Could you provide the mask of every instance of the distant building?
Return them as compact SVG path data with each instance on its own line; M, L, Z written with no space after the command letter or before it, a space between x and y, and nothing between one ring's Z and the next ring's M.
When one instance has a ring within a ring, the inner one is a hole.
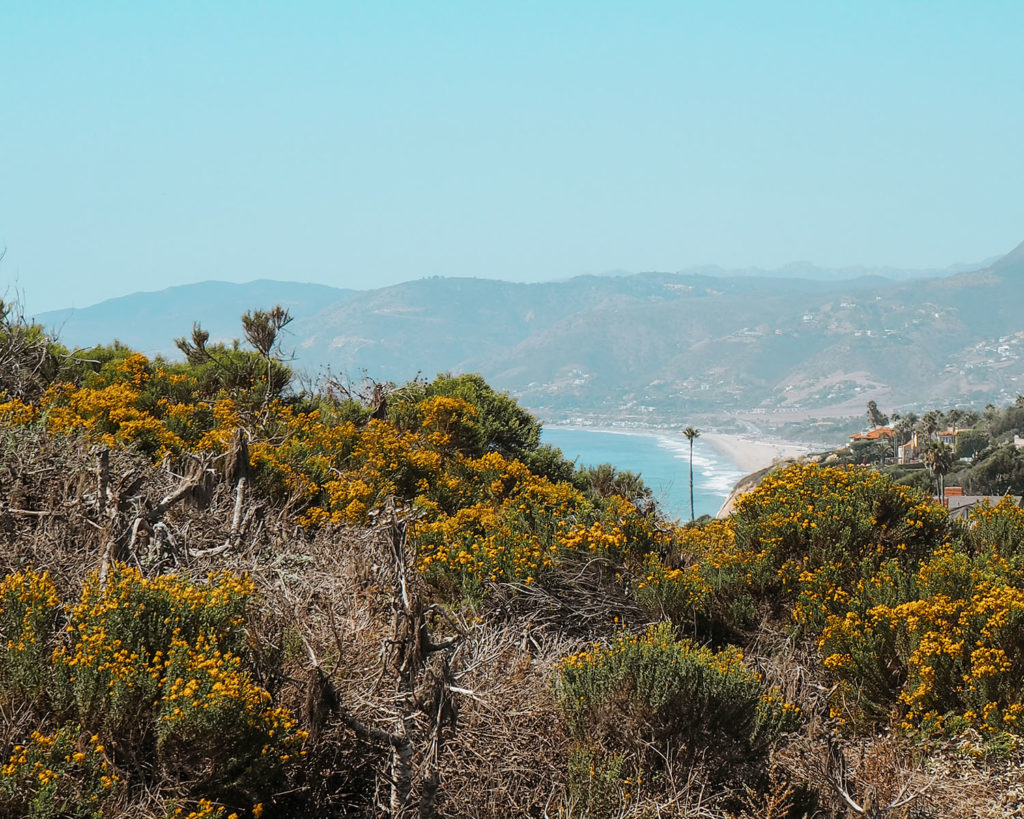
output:
M892 428L887 426L881 426L864 433L858 433L850 436L851 442L858 441L867 441L890 440L894 438L895 434Z
M903 465L918 462L925 445L924 437L915 431L911 434L911 439L897 448L897 462ZM957 436L963 431L953 428L938 433L934 440L947 445L955 450Z
M943 498L935 499L948 509L950 518L957 519L966 519L972 509L987 502L990 505L995 506L1006 497L1010 498L1016 505L1021 506L1021 496L1012 495L1008 496L989 496L965 495L962 487L946 487Z
M867 444L881 442L888 443L890 448L888 455L882 460L890 460L892 456L891 445L895 438L895 434L892 428L887 426L882 426L863 433L858 433L850 436L850 444L851 448L858 444ZM873 453L871 456L873 460L878 456Z
M919 451L917 435L915 432L909 441L898 446L897 451L897 462L902 465L910 464L917 461L919 457Z

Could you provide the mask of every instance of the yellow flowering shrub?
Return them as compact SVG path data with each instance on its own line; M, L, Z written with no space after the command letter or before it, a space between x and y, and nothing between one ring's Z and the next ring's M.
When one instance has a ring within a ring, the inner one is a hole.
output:
M155 366L143 354L131 353L121 360L110 362L97 373L92 374L80 385L58 381L48 388L39 405L50 429L57 432L83 431L107 445L132 447L158 458L169 452L181 452L190 436L180 423L180 408L177 417L168 414L172 406L165 396L174 391L176 378L164 368ZM164 419L178 421L176 431Z
M647 553L636 587L636 598L642 605L676 621L685 620L695 612L706 608L707 600L712 591L711 586L705 578L702 564L695 564L682 568L667 568L657 553Z
M89 370L76 383L54 382L40 402L39 410L51 432L83 434L112 447L131 447L159 460L168 454L225 452L241 432L248 444L252 490L268 496L301 526L365 525L371 512L393 498L400 507L417 510L411 533L421 569L442 586L466 593L490 582L535 582L567 555L597 557L601 566L640 565L647 553L668 553L674 536L649 508L643 511L619 494L589 499L571 482L540 477L523 462L538 444L539 425L508 397L494 393L479 377L441 377L429 384L417 382L399 390L390 418L361 418L359 425L324 396L291 400L268 396L262 385L213 373L217 361L202 356L183 365L167 365L121 347L97 351L97 368ZM10 418L27 419L27 409L11 406ZM239 351L218 351L228 364Z
M270 694L256 684L245 670L239 657L220 648L216 640L201 633L194 643L176 637L171 643L155 714L158 757L201 782L247 780L268 783L285 763L302 755L300 747L304 734L295 729L296 722L286 708L273 705Z
M205 795L230 792L240 781L245 783L242 799L279 788L286 766L302 758L304 735L287 709L277 705L253 677L246 662L245 614L254 590L250 579L226 573L214 573L202 584L171 574L148 579L135 569L116 564L103 584L94 573L85 583L78 601L66 614L48 574L27 570L0 581L0 708L13 708L32 701L40 724L58 724L52 733L37 731L21 744L0 752L7 761L0 772L0 814L47 817L98 816L120 781L114 762L136 772L141 759L147 768L161 769Z
M0 770L0 814L35 819L97 819L105 815L105 807L122 785L122 780L108 760L99 736L84 733L79 725L66 725L49 735L35 730L22 744L14 745L6 762Z
M480 437L480 433L476 423L478 413L474 406L462 398L438 395L423 400L416 405L417 429L423 435L430 446L451 452L472 453Z
M701 564L700 574L714 592L708 598L709 612L740 629L752 627L760 611L790 611L794 621L813 634L819 632L829 614L844 612L858 583L875 575L888 560L913 572L949 528L946 512L922 494L897 484L882 474L860 467L827 467L797 464L766 476L758 487L740 498L730 519L703 527L688 527L681 533L681 549L687 561Z
M58 688L85 727L117 734L135 729L140 719L149 719L161 696L169 669L171 646L180 643L197 646L201 638L214 641L227 653L242 649L245 606L252 593L251 581L230 575L213 575L207 585L198 585L174 574L147 579L136 569L118 565L103 585L95 574L86 581L79 603L72 609L67 631L71 640L54 652L53 661Z
M213 574L206 583L195 583L173 574L146 579L138 570L115 565L103 585L95 574L88 579L66 622L65 641L54 650L42 641L45 653L28 639L18 663L37 663L30 679L49 688L53 713L106 739L128 760L150 756L193 786L216 790L242 779L255 789L271 788L286 764L300 756L304 736L287 710L273 703L269 694L255 682L242 658L246 646L245 611L254 589L249 579L225 573ZM46 634L58 605L47 576L26 572L5 579L3 616L29 624L22 632ZM45 615L34 620L32 601L40 601ZM22 671L15 681L29 676Z
M38 412L37 408L18 399L12 399L5 401L0 401L0 423L15 426L22 426L27 425L35 421L38 416Z
M905 711L904 727L936 729L969 725L988 731L1022 732L1024 709L1024 590L985 556L974 559L944 543L914 577L913 591L898 602L876 603L869 594L843 616L831 616L817 641L826 665L851 691L858 690L863 707L882 711L897 701Z
M0 702L29 702L41 705L46 700L49 679L47 670L52 641L60 608L60 603L55 587L47 572L22 571L8 576L0 584Z
M1009 496L1003 498L995 505L991 505L986 501L972 509L969 518L971 523L970 540L977 551L988 551L1001 558L1012 563L1016 571L1024 573L1024 509L1015 504Z

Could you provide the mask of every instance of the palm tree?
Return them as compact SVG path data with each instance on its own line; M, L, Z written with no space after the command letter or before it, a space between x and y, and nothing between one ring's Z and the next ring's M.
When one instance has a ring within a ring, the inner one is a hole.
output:
M689 458L690 480L690 494L691 516L691 522L695 519L694 506L693 460L693 441L700 436L700 431L692 426L688 426L683 432L684 436L688 439L690 448Z
M944 494L944 475L948 473L955 462L955 458L952 448L946 443L931 441L925 450L923 457L925 464L937 480L938 498L942 501Z
M926 435L929 441L932 440L935 434L940 431L942 419L940 411L934 410L929 410L920 421L918 426L920 431Z
M893 414L894 425L893 429L895 434L894 441L895 454L898 455L898 450L900 446L907 443L912 440L914 428L920 419L913 411L899 416Z

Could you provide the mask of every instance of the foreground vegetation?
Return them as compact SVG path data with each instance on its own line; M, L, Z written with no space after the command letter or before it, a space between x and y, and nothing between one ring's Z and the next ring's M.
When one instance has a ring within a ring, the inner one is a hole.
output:
M315 388L296 389L276 347L288 314L278 310L245 315L246 345L215 345L198 329L179 343L185 362L155 361L116 344L73 353L8 313L0 332L0 765L0 816L205 816L670 816L1009 815L1024 789L1018 746L1024 717L1024 511L1004 503L955 523L921 491L868 468L802 464L771 474L738 502L730 518L681 528L662 519L640 480L607 467L582 472L540 443L537 420L474 375L405 384L352 386L327 379Z

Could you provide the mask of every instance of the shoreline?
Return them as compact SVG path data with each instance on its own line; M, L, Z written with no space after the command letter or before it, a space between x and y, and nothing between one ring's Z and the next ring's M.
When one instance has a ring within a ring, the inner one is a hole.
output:
M808 446L783 441L755 440L743 436L724 433L708 432L700 434L719 454L727 458L746 474L750 474L766 468L781 459L796 458L809 454L810 450Z
M739 471L746 475L771 466L778 459L795 458L808 454L811 450L810 446L779 440L758 440L735 434L710 431L702 431L694 446L700 446L699 441L704 440L718 454L734 464ZM680 430L638 426L618 427L599 425L565 424L546 424L546 428L597 432L624 435L641 435L659 438L677 438L686 441Z

